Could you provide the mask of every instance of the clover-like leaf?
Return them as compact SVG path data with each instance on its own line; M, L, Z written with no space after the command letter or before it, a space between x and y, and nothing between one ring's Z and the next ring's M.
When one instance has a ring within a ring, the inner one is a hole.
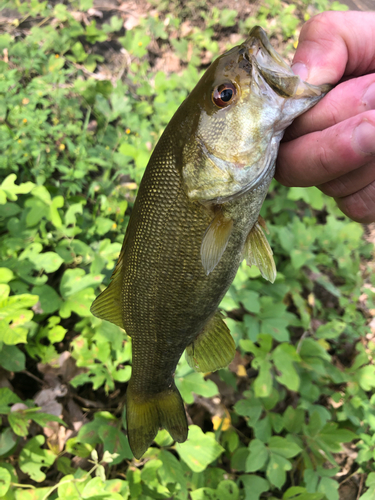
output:
M21 450L19 458L19 465L22 471L30 476L31 479L37 482L45 481L46 475L41 469L44 467L50 467L54 462L57 456L52 451L41 448L45 441L44 435L37 435L29 440Z
M179 443L176 445L176 449L182 459L189 467L193 472L200 472L206 469L208 465L221 455L224 450L222 446L218 444L213 433L208 433L204 434L202 430L196 425L191 425L189 428L188 440L183 443Z

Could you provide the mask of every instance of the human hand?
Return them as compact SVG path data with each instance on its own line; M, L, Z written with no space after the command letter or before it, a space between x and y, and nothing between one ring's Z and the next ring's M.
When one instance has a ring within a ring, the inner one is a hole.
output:
M340 209L353 220L364 223L375 222L375 73L375 12L325 12L310 19L302 28L298 47L293 61L293 71L311 84L340 83L321 100L316 106L294 121L285 134L285 140L280 147L276 168L276 180L287 186L316 186L328 195L334 197Z

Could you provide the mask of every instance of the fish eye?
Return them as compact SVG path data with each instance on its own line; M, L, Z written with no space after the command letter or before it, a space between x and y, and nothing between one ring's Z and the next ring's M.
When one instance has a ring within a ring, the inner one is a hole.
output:
M214 90L212 94L212 99L215 105L221 108L224 108L232 103L237 93L237 90L234 84L230 83L226 83L217 86Z

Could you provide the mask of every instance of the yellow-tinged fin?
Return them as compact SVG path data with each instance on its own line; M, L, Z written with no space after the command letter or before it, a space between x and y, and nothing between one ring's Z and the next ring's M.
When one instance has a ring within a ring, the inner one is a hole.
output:
M128 233L126 233L121 251L116 265L111 277L111 281L108 287L96 298L91 306L90 310L93 315L101 319L103 319L115 324L124 329L122 316L121 297L122 274L123 266L123 260L126 242Z
M244 248L244 255L247 265L256 265L264 278L273 283L275 280L277 273L272 250L265 235L262 230L261 225L266 228L264 220L261 218L253 227L249 233Z
M233 227L233 219L226 219L220 210L216 215L207 229L201 244L201 256L202 264L207 275L210 274L219 262L227 246Z
M152 443L160 427L165 428L174 440L180 443L186 441L188 432L187 420L182 398L175 385L162 392L152 395L138 395L129 384L126 395L126 408L127 428L129 443L134 456L138 459L144 454Z
M195 370L201 372L211 372L226 367L233 360L235 353L235 344L228 327L223 320L222 314L217 311L194 341L186 349L186 358L190 366Z

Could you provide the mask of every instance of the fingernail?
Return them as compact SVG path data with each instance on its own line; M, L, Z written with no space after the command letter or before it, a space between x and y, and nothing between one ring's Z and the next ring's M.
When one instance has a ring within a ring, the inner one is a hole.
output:
M353 136L355 141L362 152L368 154L375 154L375 128L370 122L364 121L355 128Z
M363 96L362 100L367 109L375 109L375 83L372 83L367 89Z
M306 82L309 72L308 68L302 63L296 63L292 65L292 70L295 75L300 76L300 78Z

